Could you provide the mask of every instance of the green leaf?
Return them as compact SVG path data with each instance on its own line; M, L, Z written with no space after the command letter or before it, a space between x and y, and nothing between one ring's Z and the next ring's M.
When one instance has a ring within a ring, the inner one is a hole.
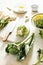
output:
M6 52L14 55L18 53L19 51L16 45L12 44L8 44L6 48Z
M43 49L39 49L38 52L38 61L33 65L39 65L37 64L43 63L43 59L42 61L43 57Z
M39 33L42 38L43 38L43 30L39 30Z

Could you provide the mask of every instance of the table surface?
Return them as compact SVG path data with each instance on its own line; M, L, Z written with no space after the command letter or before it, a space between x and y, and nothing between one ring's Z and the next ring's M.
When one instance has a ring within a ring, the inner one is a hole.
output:
M8 11L6 8L6 7L10 7L13 11L15 8L16 7L20 5L23 5L27 7L28 13L26 14L28 17L29 15L30 21L29 20L30 23L28 23L25 25L29 26L29 24L30 24L31 28L30 26L31 30L34 28L35 35L35 39L33 47L32 53L29 53L29 54L25 60L21 62L16 61L15 56L9 55L8 56L5 52L5 48L7 44L7 42L3 42L1 38L0 39L0 65L33 65L37 60L37 51L39 48L43 48L43 39L41 39L39 33L38 35L38 30L34 27L33 26L31 22L31 17L34 15L31 13L31 5L33 4L37 4L39 7L38 11L41 13L43 13L43 0L0 0L0 11L4 11L3 12L5 15L9 15L10 13L10 16L16 15L14 14L13 13ZM17 17L18 21L24 21L24 18L23 20L24 17L20 18L22 17L18 16L17 15L18 19ZM42 65L43 65L43 64L39 64ZM32 29L32 27L33 27L33 28ZM25 16L25 15L24 15L24 16Z

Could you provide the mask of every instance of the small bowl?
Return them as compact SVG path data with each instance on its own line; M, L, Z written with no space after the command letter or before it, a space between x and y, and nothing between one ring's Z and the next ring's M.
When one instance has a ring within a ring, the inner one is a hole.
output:
M37 12L38 10L38 5L34 4L30 7L32 8L32 12Z
M19 6L15 8L14 12L18 14L23 14L27 12L27 10L25 6Z
M37 27L34 22L33 19L34 17L38 15L43 16L43 13L38 13L34 15L31 20L34 27L35 27L39 30L43 30L43 28Z

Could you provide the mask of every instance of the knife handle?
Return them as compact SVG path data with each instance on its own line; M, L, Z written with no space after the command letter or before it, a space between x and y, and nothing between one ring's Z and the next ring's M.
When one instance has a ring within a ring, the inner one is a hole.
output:
M8 37L12 32L7 32L5 36L3 38L4 43L6 41Z

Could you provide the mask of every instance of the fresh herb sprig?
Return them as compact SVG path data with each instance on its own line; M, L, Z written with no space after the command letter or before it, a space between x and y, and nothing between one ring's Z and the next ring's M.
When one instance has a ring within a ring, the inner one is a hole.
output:
M39 49L38 52L38 61L33 65L39 65L37 64L43 63L43 59L42 61L43 57L43 49Z
M17 59L18 61L22 60L26 58L27 54L29 51L31 45L34 38L34 32L32 35L22 42L19 43L19 45L16 43L12 44L8 44L5 50L6 52L14 55L17 55ZM28 45L28 50L27 48ZM26 51L26 49L27 49L27 50Z
M0 30L2 30L8 23L8 21L9 17L5 19L0 19Z

